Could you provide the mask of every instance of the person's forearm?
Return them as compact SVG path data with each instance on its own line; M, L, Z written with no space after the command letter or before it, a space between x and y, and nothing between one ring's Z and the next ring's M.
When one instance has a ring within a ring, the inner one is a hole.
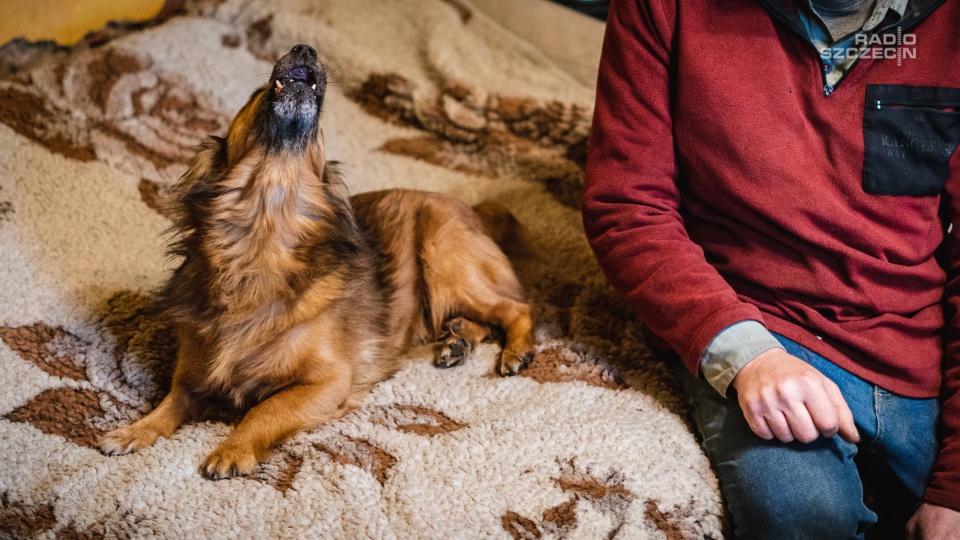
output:
M758 309L741 301L687 234L679 212L680 195L676 180L679 173L673 135L670 71L674 3L643 2L624 0L612 3L601 61L593 130L590 142L583 201L584 230L608 279L640 315L644 322L680 354L689 368L697 374L703 350L724 327L746 320L762 320Z

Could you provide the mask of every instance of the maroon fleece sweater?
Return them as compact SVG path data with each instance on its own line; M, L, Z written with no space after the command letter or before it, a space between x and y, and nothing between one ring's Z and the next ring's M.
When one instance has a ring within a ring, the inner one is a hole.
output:
M913 1L902 23L903 47L875 50L872 58L863 58L829 95L825 92L819 55L799 27L795 6L780 0L728 0L709 2L614 0L608 22L600 69L583 204L585 232L609 281L625 296L651 329L677 351L694 374L706 347L722 328L752 319L824 356L853 373L898 394L911 397L943 396L942 446L925 500L960 510L960 278L960 223L953 227L960 210L960 36L960 1Z

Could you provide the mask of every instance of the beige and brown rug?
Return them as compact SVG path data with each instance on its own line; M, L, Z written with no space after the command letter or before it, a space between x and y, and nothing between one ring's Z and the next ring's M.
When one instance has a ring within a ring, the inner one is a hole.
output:
M722 510L715 479L685 420L686 409L669 373L642 345L642 327L607 286L584 240L577 207L594 91L530 44L505 30L467 0L284 0L280 1L196 0L176 17L140 25L113 25L69 49L45 44L11 43L0 54L0 538L617 538L720 539ZM471 203L489 199L504 203L528 228L537 253L514 262L537 308L538 354L530 370L512 379L493 376L496 346L486 344L472 362L450 370L434 370L427 358L415 359L393 379L378 386L360 410L330 425L292 438L256 475L217 482L202 479L197 466L231 428L215 421L191 424L142 452L110 459L97 452L94 441L105 431L143 415L163 396L176 346L167 327L147 310L150 292L175 263L164 256L165 219L159 204L203 137L220 133L252 90L267 79L273 59L299 41L316 46L332 71L324 122L330 156L343 162L353 192L390 186L451 192Z

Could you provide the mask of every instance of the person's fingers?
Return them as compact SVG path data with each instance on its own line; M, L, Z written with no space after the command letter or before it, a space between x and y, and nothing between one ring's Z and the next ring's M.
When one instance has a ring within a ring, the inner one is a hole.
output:
M790 428L790 426L784 414L778 410L770 410L765 417L766 422L774 436L782 442L787 443L792 442L795 438Z
M802 443L809 443L817 439L821 434L807 407L803 402L799 403L794 403L790 408L785 411L785 416L792 434L795 439ZM825 395L821 401L826 401L829 403ZM832 404L827 406L832 409Z
M750 429L758 436L765 440L772 440L774 436L758 408L756 403L748 403L741 396L740 400L740 405Z
M853 443L860 442L852 414L838 387L815 368L780 349L773 349L762 354L742 368L732 383L739 396L740 406L752 431L765 440L777 439L783 442L799 441L805 443L812 442L820 436L831 437L838 434L845 440Z
M921 535L919 529L918 521L918 517L916 513L915 513L908 522L906 526L906 532L905 536L906 540L921 540Z
M839 429L840 416L838 405L826 390L822 390L811 395L805 403L805 407L819 435L829 438L837 434Z
M837 434L845 441L855 444L860 442L860 436L858 431L851 411L849 407L836 384L831 381L827 380L825 384L825 389L829 398L834 405L838 415L838 427Z
M772 440L775 436L764 418L754 418L752 422L748 421L752 431L764 440Z

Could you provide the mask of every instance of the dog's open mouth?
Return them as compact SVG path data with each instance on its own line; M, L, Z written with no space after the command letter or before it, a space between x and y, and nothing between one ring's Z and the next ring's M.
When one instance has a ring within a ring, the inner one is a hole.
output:
M327 83L325 67L318 59L316 51L308 45L296 45L274 65L268 84L263 90L263 103L261 119L265 122L261 130L274 145L287 146L292 142L298 144L314 139L317 132L319 117L323 105Z
M301 84L308 85L312 90L317 91L318 74L316 70L309 66L304 66L291 67L286 73L276 78L274 82L275 91L279 93L289 85Z

